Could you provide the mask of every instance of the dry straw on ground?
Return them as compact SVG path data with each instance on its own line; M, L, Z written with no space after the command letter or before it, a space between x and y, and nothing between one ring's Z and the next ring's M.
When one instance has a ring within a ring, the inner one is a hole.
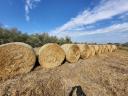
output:
M61 65L65 58L65 54L63 50L58 44L54 43L49 43L47 44L46 44L40 48L39 52L39 56L38 57L40 65L45 68L51 68L56 67L60 65Z
M79 45L73 44L64 44L60 47L65 51L66 56L66 60L71 63L77 62L80 57L80 50L78 46Z
M89 57L91 54L92 53L88 45L86 44L77 44L80 50L80 56L82 59L86 59L89 58Z
M20 74L29 72L33 67L35 63L36 59L35 54L32 48L32 47L27 44L22 43L18 42L14 42L16 43L9 43L1 45L0 46L0 78L3 79L7 78Z

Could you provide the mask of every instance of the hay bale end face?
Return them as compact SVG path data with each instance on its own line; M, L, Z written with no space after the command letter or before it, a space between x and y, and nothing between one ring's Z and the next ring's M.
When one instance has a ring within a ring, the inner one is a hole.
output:
M108 50L108 49L107 45L104 45L105 50L103 51L106 53L110 52Z
M102 48L102 53L106 53L106 45L104 45L106 44L102 45L103 50Z
M1 45L0 46L0 78L3 79L15 76L16 75L17 75L29 72L33 67L35 64L36 58L33 48L27 44L19 42L15 42L13 43L9 43Z
M94 46L95 54L98 55L99 50L99 46L97 45L92 45L93 48Z
M109 53L110 52L112 52L112 45L107 45Z
M80 56L82 59L86 59L89 58L89 57L91 54L92 53L88 45L84 44L77 44L80 50Z
M78 46L79 45L71 44L64 44L60 47L65 51L66 56L66 60L71 63L77 62L79 60L80 56L80 50Z
M112 45L112 51L116 51L117 50L117 46L116 45Z
M95 56L95 47L94 49L93 45L88 45L90 50L91 50L91 55L89 56Z
M56 67L60 65L61 65L65 58L65 54L64 51L58 44L54 43L49 43L47 44L46 44L40 48L39 52L39 56L38 57L40 65L45 68L51 68Z
M98 51L98 55L102 54L102 45L98 45L99 49Z

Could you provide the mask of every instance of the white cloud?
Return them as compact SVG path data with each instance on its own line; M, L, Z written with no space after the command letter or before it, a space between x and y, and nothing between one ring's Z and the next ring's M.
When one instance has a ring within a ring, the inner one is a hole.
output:
M69 36L72 37L76 37L89 35L102 34L112 32L124 32L128 31L128 23L123 23L121 24L115 24L108 27L103 28L95 30L88 31L84 30L86 31L76 31L72 33L73 32L67 32L69 31L61 32L53 35L57 35L59 37Z
M119 17L119 19L126 20L128 20L128 12L124 14Z
M52 34L56 34L60 33L63 34L63 32L68 34L71 34L67 32L69 32L69 30L76 29L84 25L84 27L89 24L92 24L97 22L98 21L109 19L113 17L114 16L121 14L125 12L128 12L128 0L103 0L100 4L93 9L91 10L86 10L84 11L80 14L74 18L73 18L65 24L59 27L54 30L51 31ZM74 34L74 32L71 33L72 34ZM84 33L86 34L85 31ZM88 33L91 34L93 33Z
M42 0L25 0L25 16L27 21L31 20L30 19L29 13L30 11L31 10L36 7L36 3L40 2Z

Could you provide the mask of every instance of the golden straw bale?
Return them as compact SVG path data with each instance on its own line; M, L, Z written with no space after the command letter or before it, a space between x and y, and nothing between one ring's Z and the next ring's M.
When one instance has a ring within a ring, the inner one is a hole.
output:
M94 56L95 54L95 47L94 49L93 45L88 45L91 51L91 56Z
M107 45L109 53L110 52L112 52L112 45L108 44L110 45Z
M117 50L117 46L116 45L112 45L112 51L116 51Z
M86 59L89 58L89 57L91 54L92 53L88 45L86 44L77 44L80 50L80 56L82 59Z
M98 53L99 55L102 54L102 46L100 45L98 45L99 48Z
M65 58L65 54L64 51L58 44L54 43L49 43L44 45L40 48L39 53L38 59L41 66L45 68L51 68L56 67L60 65L61 65Z
M96 56L97 55L98 55L99 50L99 46L97 45L92 45L94 48Z
M104 45L105 51L105 53L108 53L108 49L107 45Z
M15 76L16 75L17 75L29 72L33 67L35 65L36 57L33 49L30 45L23 43L19 42L15 42L13 43L9 43L1 45L0 46L0 78L4 79Z
M66 56L66 60L71 63L77 62L79 60L80 56L80 50L78 46L79 45L73 44L64 44L60 47L65 51Z
M102 46L103 50L102 48L102 53L106 53L106 45L104 43Z

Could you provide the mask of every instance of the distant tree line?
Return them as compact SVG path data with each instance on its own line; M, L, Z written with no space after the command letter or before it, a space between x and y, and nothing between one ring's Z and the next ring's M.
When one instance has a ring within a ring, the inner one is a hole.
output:
M61 44L68 43L72 43L71 38L69 37L62 38L58 38L55 36L51 36L47 33L35 34L29 35L26 33L24 33L20 31L15 28L9 29L1 27L0 28L0 44L3 44L11 42L23 42L29 44L34 47L39 47L47 43L57 43L61 45Z

